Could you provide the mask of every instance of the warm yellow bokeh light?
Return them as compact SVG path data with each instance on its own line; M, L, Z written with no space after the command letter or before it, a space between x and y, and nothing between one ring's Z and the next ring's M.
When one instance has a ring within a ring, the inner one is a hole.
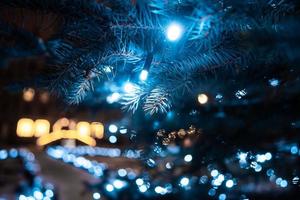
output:
M69 121L67 118L62 118L58 120L54 123L53 128L54 133L55 131L59 131L63 129L61 128L66 128L68 127L70 122Z
M77 127L76 125L76 129L79 135L82 136L90 136L91 134L91 128L89 123L87 122L81 121L83 122L78 122Z
M76 130L76 122L74 120L70 120L69 124L68 128L69 126L69 130Z
M204 94L199 94L198 97L198 102L201 104L206 104L208 101L208 96Z
M27 88L29 89L24 89L23 92L23 100L27 102L31 102L34 98L35 94L35 90L31 88Z
M49 133L50 131L50 124L48 120L40 119L39 119L35 121L35 137L41 137L41 136Z
M63 127L68 127L69 125L69 121L70 123L69 119L65 118L61 118L59 121L59 122L62 128Z
M31 119L25 118L23 118L19 120L17 124L17 131L16 131L18 136L21 137L33 137L34 135L34 121Z
M97 122L93 122L91 125L91 129L93 136L99 139L102 139L104 136L104 127L102 123Z

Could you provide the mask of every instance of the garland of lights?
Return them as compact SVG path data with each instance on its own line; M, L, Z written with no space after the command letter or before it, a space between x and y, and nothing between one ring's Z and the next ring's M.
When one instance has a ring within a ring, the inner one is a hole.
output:
M49 147L47 151L48 155L56 159L69 163L78 168L83 169L95 176L101 178L101 182L97 183L94 188L100 188L93 193L93 199L99 199L103 196L109 197L115 199L119 199L122 191L131 192L133 197L136 190L139 191L140 198L152 198L157 196L174 195L181 191L196 191L204 187L207 188L207 192L208 196L213 197L218 195L218 199L222 200L236 198L237 192L242 191L245 193L240 195L242 199L247 199L247 194L251 183L243 181L229 173L225 171L220 170L216 165L210 164L203 168L201 173L197 172L193 174L187 174L181 173L172 177L170 181L163 180L152 173L142 172L137 172L133 169L127 168L128 169L121 168L116 171L109 170L105 163L101 163L87 159L81 156L87 155L90 157L98 156L121 157L120 149L108 148L78 147L71 149L58 146L56 147ZM269 152L256 154L252 152L246 152L238 151L235 155L228 159L233 168L236 164L242 170L246 171L252 169L254 173L265 173L265 178L271 182L270 186L266 181L264 184L266 188L273 187L271 185L275 185L280 188L287 189L289 184L295 185L299 185L299 176L292 177L292 180L285 179L276 174L275 169L271 168L267 169L273 158L273 154ZM177 170L183 169L187 166L193 165L193 155L189 154L184 155L182 160L178 159L172 161L166 158L175 156L179 158L184 150L177 146L171 145L164 150L157 151L157 148L152 148L155 153L156 157L147 158L137 157L129 157L133 159L145 160L146 166L156 170L156 173L163 175L163 173L172 173ZM291 145L289 150L292 155L300 156L300 151L296 145ZM163 170L159 167L162 163L166 163ZM193 127L189 129L196 130Z
M37 13L37 18L42 13L51 14L55 17L62 19L62 24L54 21L60 29L48 40L43 40L22 28L13 26L6 22L0 23L4 30L2 34L4 38L14 32L16 47L12 47L3 40L1 42L5 48L0 64L8 63L11 58L44 55L49 55L50 73L37 82L39 87L46 87L54 93L63 97L65 101L71 104L79 103L85 100L93 102L92 91L96 93L105 94L109 103L118 102L122 104L123 109L134 112L140 108L151 115L155 113L164 113L177 106L185 97L195 98L196 94L211 84L204 80L219 71L223 75L231 73L229 69L241 72L248 68L273 66L266 54L277 58L278 52L283 53L282 45L276 45L278 31L284 29L283 22L292 19L285 17L295 12L295 5L289 1L268 1L260 0L251 2L234 0L226 1L205 1L192 0L176 1L145 0L132 1L128 0L122 1L109 0L105 1L87 0L46 1L28 0L3 0L0 4L0 8L18 8L27 9ZM246 98L251 102L260 100L257 98L251 99L251 94L244 88L239 88L225 80L215 88L210 88L210 96L228 96L227 101L221 103L240 104L244 102L240 99ZM264 38L265 34L269 42L274 39L274 44L265 52L264 48L256 48ZM270 85L275 86L279 84L279 80L270 78ZM27 48L26 42L33 45ZM237 99L230 97L234 93ZM262 60L268 61L263 63L258 63ZM289 59L284 54L282 58ZM231 90L225 94L225 89ZM41 29L46 28L41 25ZM254 89L250 92L255 93Z

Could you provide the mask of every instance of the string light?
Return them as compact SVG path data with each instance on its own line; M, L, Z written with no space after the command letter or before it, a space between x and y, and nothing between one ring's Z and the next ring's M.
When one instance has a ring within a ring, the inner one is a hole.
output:
M175 41L181 38L183 31L183 30L182 26L176 23L174 23L170 24L167 28L167 38L171 41Z
M142 81L146 81L148 77L148 71L146 70L142 70L140 74L139 79Z
M198 102L203 105L204 103L205 105L208 101L208 96L205 94L199 94L198 97Z
M126 82L124 85L124 90L126 93L130 93L134 91L134 85L130 82Z

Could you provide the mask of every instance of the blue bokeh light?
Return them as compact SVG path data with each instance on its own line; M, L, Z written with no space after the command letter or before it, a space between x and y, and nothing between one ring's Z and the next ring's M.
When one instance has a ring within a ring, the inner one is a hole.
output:
M180 39L181 38L183 33L183 29L181 25L177 23L171 23L167 28L167 32L166 30L168 40L172 41L176 41Z

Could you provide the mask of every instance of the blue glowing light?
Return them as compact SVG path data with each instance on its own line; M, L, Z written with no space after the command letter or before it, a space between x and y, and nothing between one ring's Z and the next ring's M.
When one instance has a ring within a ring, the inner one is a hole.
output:
M109 131L112 133L116 133L118 131L118 127L114 124L110 124L112 125L109 125Z
M100 193L96 192L94 193L93 194L93 199L97 200L101 198L101 197Z
M274 87L278 86L280 82L279 81L278 79L271 79L270 78L269 83L272 87Z
M155 188L155 192L159 194L163 195L167 193L167 190L164 188L160 186L156 186Z
M176 23L174 23L170 24L167 28L167 38L171 41L175 41L181 38L183 31L183 30L182 26Z
M107 96L106 101L110 104L112 104L116 102L120 99L121 95L117 92L112 93L110 96Z
M226 194L220 194L219 196L219 200L225 200L226 198Z
M125 128L121 128L120 131L121 134L126 134L128 130Z
M175 116L175 113L171 111L167 113L167 118L166 116L167 120L173 120Z
M298 153L298 147L296 146L292 146L290 150L293 155L294 153L294 155Z
M119 169L118 171L118 175L121 177L125 177L127 175L127 171L124 169Z
M189 179L187 177L183 177L180 181L180 185L183 187L187 186L189 183Z
M276 179L275 183L278 185L280 185L283 179L279 177L279 178Z
M110 184L107 184L106 187L105 187L108 192L112 192L114 190L114 186Z
M115 144L117 141L117 137L115 136L110 136L109 138L109 142L113 144Z
M226 185L227 188L232 188L234 184L233 180L227 180L225 185Z
M135 180L137 181L135 181L138 186L140 186L144 184L144 183L143 179L139 178L137 179Z
M184 159L185 162L191 162L193 158L192 155L189 154L185 156Z
M254 169L256 173L257 172L260 172L262 170L262 166L258 164L257 164Z
M219 173L218 170L215 169L211 171L211 175L212 177L216 177Z
M142 81L146 81L148 77L148 71L146 70L142 70L140 74L139 79Z
M167 169L171 169L172 168L172 164L169 162L167 162L165 166Z
M132 93L135 89L134 85L130 82L126 82L124 85L124 91L127 93Z
M280 186L284 188L287 187L288 183L286 180L282 180L280 183Z
M128 177L131 181L132 180L136 178L136 173L134 171L130 171L129 173L128 171Z
M126 182L125 182L117 179L113 181L113 186L117 189L121 189L125 187L126 186Z
M148 189L146 185L142 185L139 187L139 191L143 193L147 191Z
M9 152L10 157L12 158L16 158L18 155L18 151L15 149L11 149Z
M268 177L269 176L273 176L274 174L274 170L272 169L268 169L266 173Z
M272 158L272 154L269 152L268 151L265 155L266 160L271 160Z
M8 155L7 151L5 150L0 150L0 160L4 160L7 159Z
M43 199L43 194L39 191L34 191L33 196L34 194L35 199L39 200Z
M45 192L46 196L50 198L52 198L54 195L53 191L49 189L48 188Z
M212 185L216 186L220 186L224 180L225 179L224 175L220 174L222 175L220 175L215 179L212 181Z
M23 195L20 195L19 198L19 200L27 200L27 197Z
M258 162L262 163L266 161L266 157L263 153L263 155L258 154L257 156L256 154L256 158L257 162Z
M208 192L209 197L210 196L214 196L216 194L216 190L213 188L211 188Z

